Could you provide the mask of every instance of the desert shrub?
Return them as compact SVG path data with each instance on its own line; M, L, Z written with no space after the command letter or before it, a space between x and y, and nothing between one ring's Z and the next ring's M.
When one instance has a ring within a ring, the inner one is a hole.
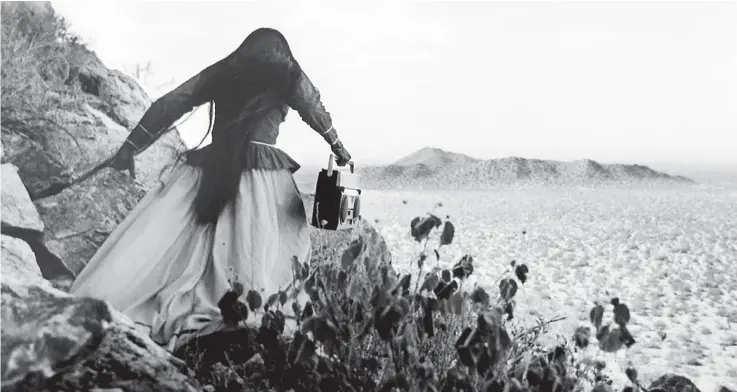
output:
M0 44L2 63L2 121L21 121L37 117L51 110L57 109L65 102L74 102L67 95L71 93L70 89L65 87L69 74L75 48L82 46L78 37L68 29L68 24L43 3L17 2L3 2L0 7L2 40Z
M391 265L379 263L366 236L355 235L346 250L310 263L293 262L295 281L288 288L264 300L255 292L245 293L242 285L234 280L232 290L224 295L220 305L226 323L237 324L257 313L262 317L260 328L225 339L229 342L240 339L235 351L203 364L196 348L190 347L185 359L196 368L202 382L215 385L220 390L280 390L313 391L324 390L359 391L587 391L593 388L606 388L611 382L601 373L606 365L583 354L593 339L589 326L580 327L574 336L554 347L543 346L540 338L547 333L550 324L562 319L538 320L535 326L523 328L511 322L515 317L515 294L528 280L529 266L513 260L494 284L495 292L490 293L479 286L463 288L475 268L473 255L464 255L451 269L441 269L437 263L444 246L451 244L455 235L453 223L430 214L411 220L409 234L424 247L415 260L412 274L397 274ZM596 304L590 312L600 350L612 352L635 343L626 328L630 311L617 299L612 299L615 327L603 324L604 306ZM297 323L300 328L292 335L284 335L287 319ZM306 293L306 298L300 302L297 293ZM222 347L209 347L226 353Z

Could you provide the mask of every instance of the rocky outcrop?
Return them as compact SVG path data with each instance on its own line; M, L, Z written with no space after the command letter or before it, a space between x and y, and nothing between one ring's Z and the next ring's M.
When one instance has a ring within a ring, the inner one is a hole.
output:
M252 357L263 350L263 343L256 339L257 333L252 330L218 333L195 341L185 348L197 348L179 352L180 359L170 354L150 340L148 336L138 331L131 321L104 302L89 298L77 298L57 289L43 277L41 268L32 249L27 242L20 238L2 235L1 291L2 295L2 389L9 391L73 391L117 388L122 391L200 391L199 379L223 388L246 382L237 376L228 382L211 378L213 373L219 374L225 360L238 362L227 366L243 365L260 369ZM361 222L352 229L337 231L313 230L311 234L314 250L312 263L337 262L342 251L355 237L361 237L366 246L362 256L384 264L391 264L391 255L381 235L369 223ZM33 221L18 220L18 227L32 226ZM8 200L24 200L22 196L3 197ZM26 215L34 218L33 209L27 206ZM191 369L197 369L197 378ZM214 390L210 387L201 390Z
M128 319L105 302L90 298L76 298L65 291L99 246L145 194L157 185L159 173L184 146L174 131L137 158L137 180L133 181L127 174L105 169L81 183L71 185L73 180L113 154L151 102L145 91L126 75L106 68L95 54L48 29L56 26L52 7L47 3L16 2L3 5L2 232L0 291L2 298L0 364L3 391L85 391L89 390L146 391L185 391L212 390L212 386L201 388L187 364L157 345ZM313 232L314 260L319 261L335 256L356 235L364 236L366 243L376 244L366 253L378 260L391 261L386 244L377 231L365 224L356 231ZM26 40L46 39L49 45L56 46L49 57L17 56L6 62L7 45L18 51L28 47ZM23 92L11 83L22 82L27 70L39 89ZM19 23L12 36L7 35L6 20ZM23 37L25 30L34 32L33 38Z
M1 370L3 391L71 391L90 390L95 387L117 388L128 391L196 391L196 383L179 370L182 363L154 343L145 335L138 332L132 322L101 301L88 298L76 298L55 288L43 277L30 247L23 240L2 235L2 323Z
M63 184L89 170L111 156L122 144L129 131L133 128L151 103L150 97L131 77L115 70L108 69L94 53L82 47L70 45L66 60L69 64L69 71L59 77L64 80L51 95L59 95L59 101L50 101L48 110L43 113L28 114L22 117L23 121L8 120L3 122L2 140L4 161L13 163L20 168L20 174L34 200L51 194L48 190L56 184ZM184 145L176 131L172 131L151 147L137 157L137 172L140 183L145 187L154 186L161 170Z
M2 326L2 391L78 391L96 388L118 388L125 391L195 391L197 383L178 369L183 364L138 331L132 322L102 301L86 298L76 298L59 289L68 286L74 276L70 268L78 272L105 237L156 181L160 171L184 145L174 131L137 158L138 181L134 182L125 174L104 170L89 180L70 188L68 183L113 154L152 101L131 77L105 67L95 54L66 38L49 3L16 2L2 5L3 30L2 157Z
M33 204L21 179L18 174L18 168L10 164L1 164L2 200L2 222L7 225L15 228L43 233L45 227L40 215Z
M30 198L23 183L19 177L17 168L10 164L2 164L2 233L22 240L31 251L43 277L52 280L61 279L70 280L75 276L62 260L46 246L45 235L45 225Z
M73 272L78 272L113 228L143 196L147 190L157 185L161 172L185 146L175 130L167 134L136 158L137 181L133 181L125 174L105 169L89 180L70 187L72 181L113 155L151 103L150 97L134 79L119 71L108 69L95 54L83 46L64 38L64 32L48 31L62 28L55 20L54 10L49 3L17 2L3 5L3 21L12 20L20 24L15 31L3 29L3 45L15 49L19 58L27 54L28 61L3 62L3 90L13 91L13 83L25 76L26 68L34 68L30 75L42 75L42 80L35 81L42 87L39 91L28 90L16 96L3 92L2 161L16 167L20 181L14 180L13 188L22 182L38 208L41 219L29 219L33 227L21 228L12 221L23 217L28 211L12 210L15 217L3 210L3 232L9 224L14 229L30 229L19 234L31 243L30 234L44 233L47 250L66 262ZM32 61L37 52L19 53L46 38L48 46L54 46L53 56ZM33 100L35 106L30 106L20 98ZM40 263L45 262L37 250L36 255ZM2 191L10 195L19 193Z
M392 255L384 239L373 226L364 220L360 220L354 227L335 231L321 230L315 229L311 231L311 242L313 246L313 256L312 263L318 263L320 259L339 260L343 252L353 239L360 236L367 245L367 250L363 256L377 261L378 263L392 265Z
M2 265L2 282L11 282L16 284L24 282L45 282L41 278L41 271L35 261L35 257L30 247L27 243L20 239L8 236L3 234L1 246L2 252L2 257L1 261ZM3 309L5 304L3 302Z
M72 271L77 275L102 243L117 225L147 192L135 184L126 174L107 169L82 183L66 189L57 195L36 201L36 205L46 224L46 244L49 249L62 258Z
M367 244L367 251L364 256L372 258L383 264L391 265L392 261L391 253L384 239L378 231L368 222L364 220L360 220L355 226L344 229L335 231L314 229L310 232L312 247L312 263L320 262L319 258L337 260L345 249L356 236L360 236ZM302 193L303 202L309 221L313 210L315 197L313 193Z

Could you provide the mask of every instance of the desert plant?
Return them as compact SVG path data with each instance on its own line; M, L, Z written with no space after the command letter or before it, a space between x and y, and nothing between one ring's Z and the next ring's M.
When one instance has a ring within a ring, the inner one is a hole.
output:
M35 6L25 2L4 2L0 8L2 27L1 55L2 59L2 115L4 120L34 113L40 114L52 109L64 97L59 97L66 89L61 88L67 80L74 49L82 45L78 37L70 31L65 20L57 16L52 9L45 9L43 3Z
M261 326L247 337L256 348L247 352L259 355L258 365L236 364L242 374L258 375L260 387L289 390L428 390L495 390L564 391L585 390L579 379L591 378L590 384L605 385L608 381L601 374L602 365L579 358L575 351L588 345L591 338L587 329L579 329L573 339L551 349L539 343L550 324L563 319L539 320L532 328L521 328L514 324L515 295L527 281L530 268L513 260L495 283L497 295L477 286L464 290L467 279L474 271L474 258L470 255L462 256L450 270L431 265L433 257L439 259L443 247L452 243L456 233L452 222L431 214L411 220L409 234L424 247L415 260L413 273L397 274L391 265L379 263L370 250L374 245L359 233L355 234L345 250L309 263L294 260L294 283L264 301L257 292L244 293L242 286L234 280L232 289L221 300L223 318L233 323L243 322L256 313L261 314ZM629 316L622 303L613 300L620 338ZM601 338L599 345L611 351L627 344L606 346L605 331L598 321L598 307L591 318ZM232 367L224 375L222 364L205 370L201 374L219 373L206 380L234 379ZM283 336L287 319L297 323L300 329L291 336ZM299 303L298 292L307 293L307 300Z
M156 77L158 73L153 66L151 59L143 63L135 63L124 65L123 70L140 84L155 93L164 89L174 86L175 82L175 78L169 78L163 81Z

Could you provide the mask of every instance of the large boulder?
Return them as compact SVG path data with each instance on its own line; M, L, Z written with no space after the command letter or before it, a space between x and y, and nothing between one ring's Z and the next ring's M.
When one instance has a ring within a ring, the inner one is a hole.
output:
M2 137L4 161L12 162L20 168L20 174L34 199L50 196L50 190L68 182L91 169L113 155L151 103L151 100L134 80L122 73L107 69L94 54L76 48L80 53L78 60L81 64L74 67L76 79L71 79L67 88L75 92L74 103L70 105L52 105L46 112L25 119L21 122L4 121ZM146 187L154 186L162 169L173 160L177 153L185 148L176 130L166 134L147 150L137 156L137 173L139 181ZM96 83L93 87L80 88L81 80L85 80L85 84Z
M70 187L51 197L36 201L36 205L46 224L46 247L61 257L69 268L77 275L102 243L118 224L145 194L146 190L130 179L127 174L109 169L105 169L84 182Z
M363 256L370 259L375 260L377 264L382 264L391 265L392 261L391 253L384 239L374 226L365 220L360 220L352 227L333 231L314 228L311 231L312 255L312 263L318 263L325 260L339 260L342 253L354 239L360 238L366 246L366 250Z
M11 164L1 164L1 170L2 194L1 198L2 206L2 222L7 225L21 229L43 233L45 226L39 214L29 196L26 188L18 174L18 168Z
M360 237L367 245L367 249L364 257L374 258L380 264L384 264L391 265L392 260L391 253L384 239L374 226L365 220L361 219L354 226L338 230L326 230L313 227L310 233L312 248L312 264L326 259L331 260L337 260L342 252L350 243L354 239ZM308 219L311 220L315 198L314 193L302 192L302 199Z
M196 382L180 371L182 363L137 330L132 322L102 301L88 298L76 298L54 288L42 276L30 247L22 240L2 235L2 273L0 290L2 298L1 363L2 391L77 391L98 388L119 388L125 391L197 391Z
M113 155L150 105L152 99L133 78L119 71L108 69L96 55L75 41L65 38L69 33L58 20L50 3L17 2L2 5L3 21L18 23L15 29L3 29L3 54L15 47L16 57L3 59L3 78L2 163L11 163L18 168L18 174L38 208L43 225L33 219L28 211L14 210L11 218L27 222L35 232L44 232L49 249L77 273L110 232L147 191L157 185L160 174L185 147L176 130L170 132L136 158L137 180L133 181L124 173L113 173L108 168L93 178L72 186L71 182ZM53 49L46 58L35 53L17 52L43 44ZM33 88L21 89L25 82ZM36 80L38 74L44 80Z
M2 233L23 240L25 244L33 253L41 274L46 279L57 279L70 280L75 276L62 260L46 246L44 230L45 226L39 214L31 200L23 183L18 174L18 169L11 164L2 164Z
M50 100L44 113L27 114L3 121L3 159L12 162L20 168L20 174L33 199L49 195L47 190L56 184L62 184L86 172L114 154L152 102L145 90L131 77L119 71L108 69L94 53L80 46L69 44L66 61L70 63L70 71L66 81L48 93L53 97L59 96L57 100ZM160 172L185 145L175 130L163 136L159 141L137 157L137 171L139 180L146 188L155 185Z
M9 282L16 283L35 283L46 284L46 282L42 277L41 270L35 262L35 257L33 252L29 245L23 240L5 235L2 235L1 250L1 266L2 273L0 277L3 283ZM5 304L3 300L3 309L5 308Z

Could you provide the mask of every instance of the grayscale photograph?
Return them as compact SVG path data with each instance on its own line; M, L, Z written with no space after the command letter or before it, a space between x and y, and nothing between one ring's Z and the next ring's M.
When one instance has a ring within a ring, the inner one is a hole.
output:
M205 1L0 1L2 252L1 256L0 389L9 392L328 392L737 392L737 1L582 1L286 0Z

